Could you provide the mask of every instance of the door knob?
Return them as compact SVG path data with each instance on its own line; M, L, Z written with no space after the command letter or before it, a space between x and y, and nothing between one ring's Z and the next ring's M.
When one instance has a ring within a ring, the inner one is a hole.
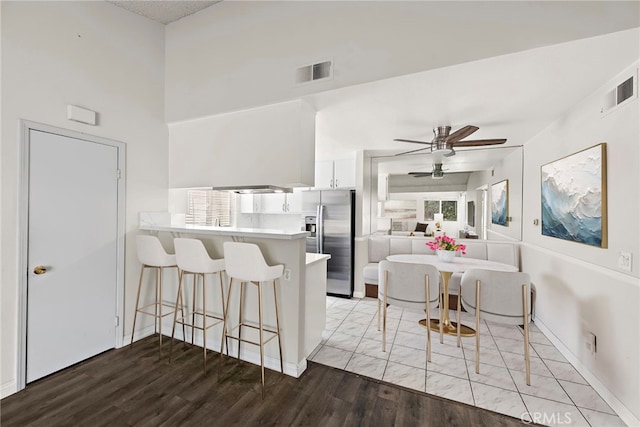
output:
M47 270L45 266L39 265L35 267L33 271L35 273L33 274L40 275L46 273Z

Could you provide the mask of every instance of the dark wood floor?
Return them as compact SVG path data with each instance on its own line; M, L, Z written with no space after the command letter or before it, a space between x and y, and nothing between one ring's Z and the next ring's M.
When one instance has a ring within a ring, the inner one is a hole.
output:
M1 426L229 426L276 425L283 426L507 426L525 425L519 420L459 403L409 390L310 362L307 371L297 379L268 370L265 400L260 397L260 369L256 366L225 357L220 383L217 379L218 354L211 352L208 375L204 378L202 368L202 353L199 348L176 346L172 365L167 362L167 343L163 359L158 361L156 338L150 337L135 344L132 350L126 348L110 351L28 385L26 389L0 401Z

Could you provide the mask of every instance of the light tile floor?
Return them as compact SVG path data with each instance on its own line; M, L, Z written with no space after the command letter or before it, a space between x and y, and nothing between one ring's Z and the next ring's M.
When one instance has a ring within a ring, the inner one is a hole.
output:
M462 347L456 347L456 337L446 336L440 345L438 333L432 333L432 360L428 364L426 356L426 330L416 323L424 317L424 313L389 306L387 324L387 352L381 352L382 332L377 330L377 299L346 299L327 297L327 320L322 342L309 357L312 361L483 408L525 420L548 425L597 426L613 427L626 425L542 333L532 324L530 330L531 387L526 385L522 328L486 323L481 324L480 361L480 374L475 373L475 338L462 338ZM473 317L463 314L462 323L472 326L476 323Z

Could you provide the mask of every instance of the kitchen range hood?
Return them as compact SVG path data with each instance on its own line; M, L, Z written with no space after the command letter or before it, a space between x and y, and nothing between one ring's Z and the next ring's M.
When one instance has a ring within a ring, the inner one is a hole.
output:
M212 190L219 191L225 191L234 192L240 194L256 194L279 193L291 193L293 192L292 188L276 186L274 185L247 185L243 186L232 186L216 187L212 187Z

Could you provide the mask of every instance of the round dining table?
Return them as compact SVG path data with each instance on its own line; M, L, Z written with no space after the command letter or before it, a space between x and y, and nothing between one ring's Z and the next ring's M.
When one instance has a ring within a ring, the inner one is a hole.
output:
M517 267L508 264L480 259L461 257L454 257L452 262L444 261L436 255L420 254L397 254L386 257L387 261L420 264L427 264L435 266L439 271L441 275L443 284L443 306L445 309L442 314L443 332L449 335L457 335L457 324L450 321L449 314L449 282L453 273L462 273L467 270L472 269L478 269L513 272L519 271ZM468 327L464 325L460 325L460 335L464 337L474 336L476 332L473 328ZM430 319L430 329L436 332L440 331L440 319ZM426 319L420 321L420 324L426 327Z

